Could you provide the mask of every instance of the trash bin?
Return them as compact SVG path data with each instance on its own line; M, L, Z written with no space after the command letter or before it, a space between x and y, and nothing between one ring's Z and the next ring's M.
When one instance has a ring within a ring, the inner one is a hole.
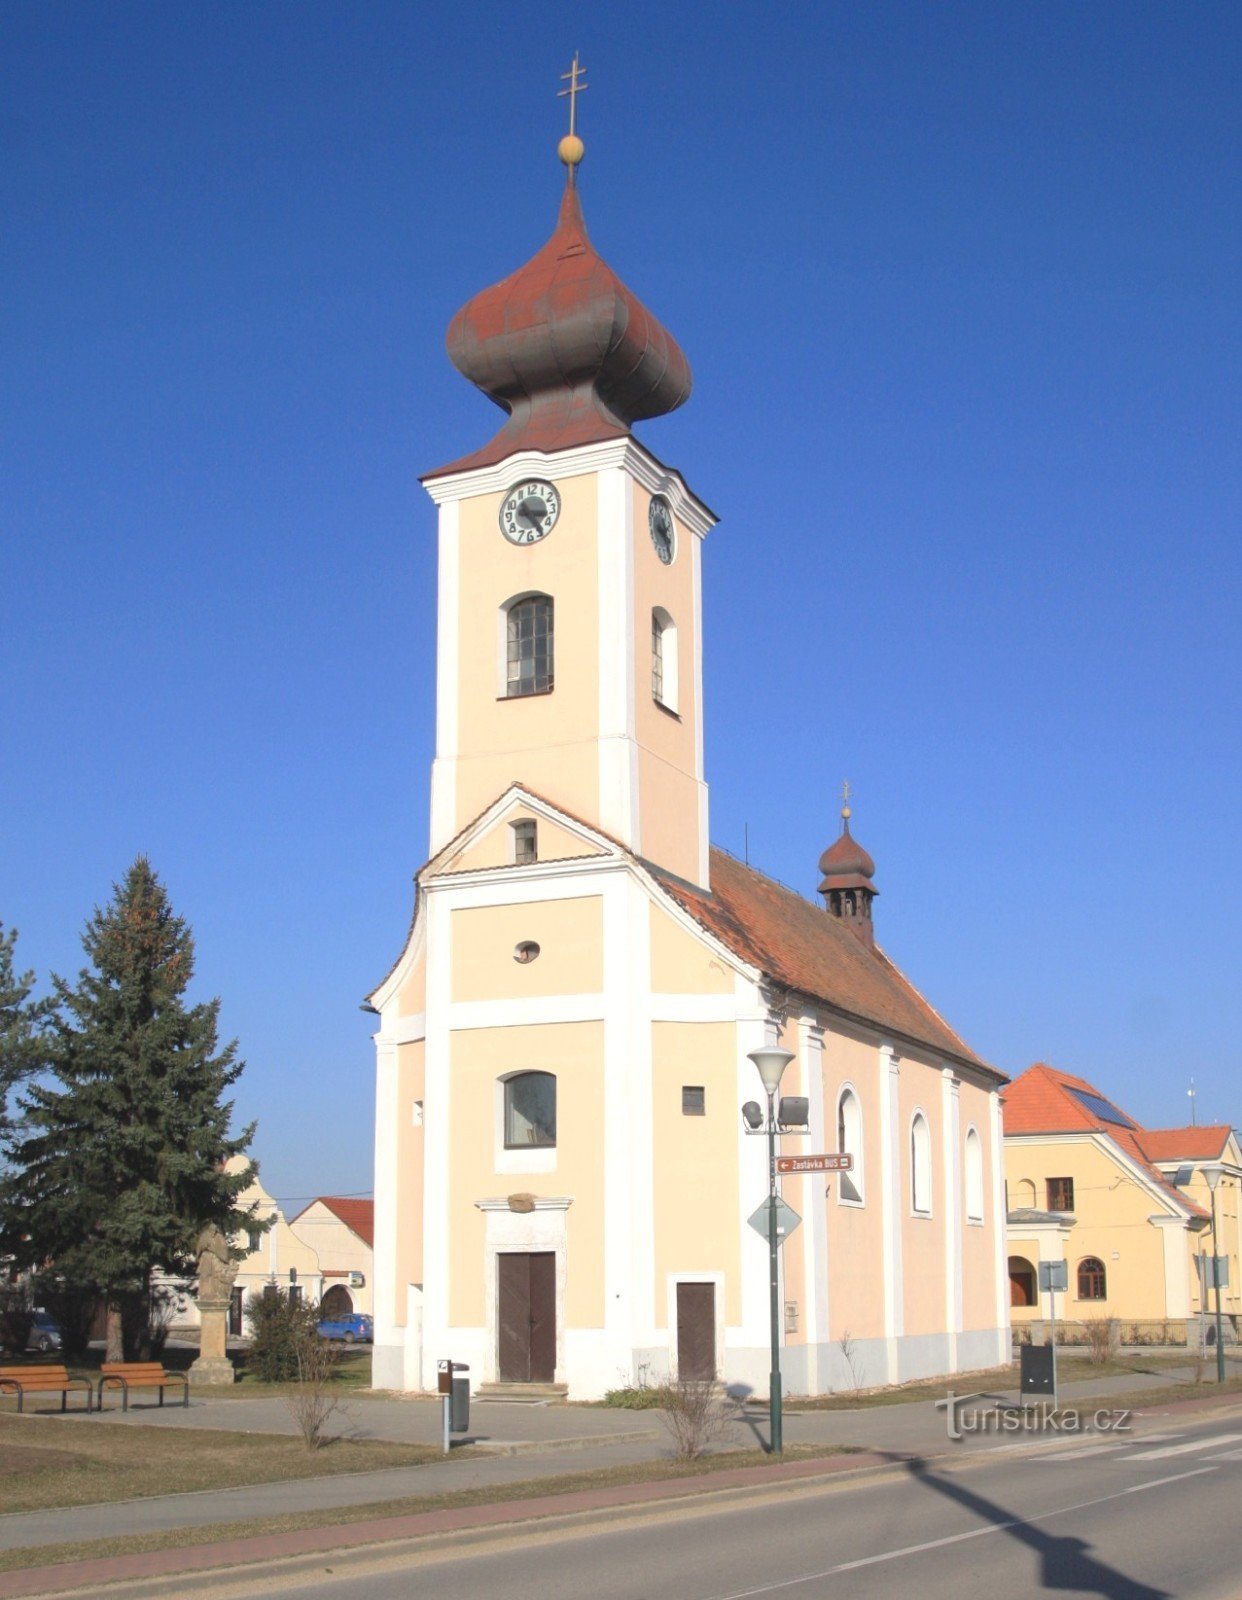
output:
M450 1430L455 1433L465 1433L469 1430L470 1392L470 1382L468 1377L463 1375L470 1369L461 1363L453 1363L452 1389L450 1407Z
M1052 1346L1022 1345L1020 1351L1020 1392L1022 1396L1054 1397L1054 1351Z

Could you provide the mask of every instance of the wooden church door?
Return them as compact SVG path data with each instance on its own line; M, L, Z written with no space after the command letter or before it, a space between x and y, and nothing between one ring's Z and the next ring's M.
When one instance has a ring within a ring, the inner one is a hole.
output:
M555 1254L551 1252L505 1253L498 1255L498 1365L500 1382L551 1382L555 1379L556 1339L555 1288Z

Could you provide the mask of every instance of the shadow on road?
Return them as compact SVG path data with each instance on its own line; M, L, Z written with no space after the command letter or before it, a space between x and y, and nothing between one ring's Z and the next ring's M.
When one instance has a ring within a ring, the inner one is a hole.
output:
M1112 1600L1174 1600L1168 1592L1140 1582L1094 1558L1089 1542L1074 1536L1056 1536L1041 1529L1038 1525L1014 1517L1005 1507L995 1504L959 1482L937 1474L925 1461L911 1464L911 1478L974 1513L1015 1541L1026 1545L1041 1559L1040 1584L1045 1589L1094 1593Z

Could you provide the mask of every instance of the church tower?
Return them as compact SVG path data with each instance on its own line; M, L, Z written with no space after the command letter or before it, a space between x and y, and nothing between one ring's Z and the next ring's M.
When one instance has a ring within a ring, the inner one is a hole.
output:
M447 349L457 368L509 416L490 443L422 479L440 509L436 748L432 779L430 852L434 855L515 779L687 882L708 887L708 827L701 712L700 546L715 518L683 481L633 438L631 424L676 409L691 393L690 366L674 339L597 254L587 234L576 178L583 143L573 133L560 143L567 181L555 231L539 252L508 278L476 295L452 318Z

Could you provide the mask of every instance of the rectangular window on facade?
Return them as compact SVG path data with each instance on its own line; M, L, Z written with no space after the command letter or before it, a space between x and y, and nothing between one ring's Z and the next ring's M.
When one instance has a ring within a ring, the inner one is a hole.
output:
M536 595L512 604L508 609L506 629L506 696L513 697L548 692L553 688L553 601L548 595Z
M531 864L537 861L537 823L532 819L523 819L512 824L513 852L514 864L519 865Z
M1072 1212L1074 1208L1074 1196L1073 1179L1069 1177L1057 1177L1046 1179L1046 1188L1047 1210L1054 1212Z
M290 1305L301 1305L303 1300L303 1289L301 1285L294 1284L289 1286L288 1297Z
M705 1116L705 1086L682 1086L682 1114L689 1116Z

